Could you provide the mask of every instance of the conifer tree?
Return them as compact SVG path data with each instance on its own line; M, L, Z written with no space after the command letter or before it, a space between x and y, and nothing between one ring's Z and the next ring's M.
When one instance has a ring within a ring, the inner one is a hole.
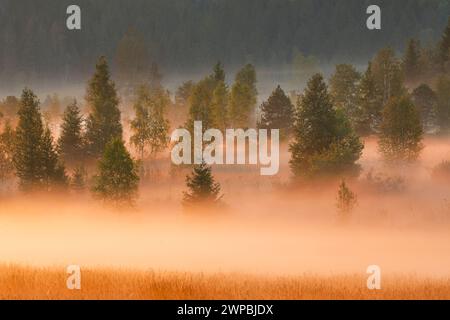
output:
M79 193L83 192L86 188L86 183L87 173L84 167L82 166L77 166L74 170L71 179L70 183L71 187L74 191Z
M63 164L59 160L58 155L55 148L52 135L49 127L44 128L44 132L41 143L42 161L42 166L43 186L45 190L49 191L57 189L63 189L67 186L68 180Z
M280 129L280 136L283 138L287 137L290 133L292 127L293 121L293 112L294 108L288 96L284 92L279 85L272 93L268 100L261 105L261 118L258 124L258 127L266 129Z
M3 131L0 135L0 183L5 181L13 176L14 168L13 157L14 145L13 147L14 139L14 134L10 125L9 122L6 122Z
M98 161L98 173L94 178L93 192L95 196L107 203L116 206L122 206L133 205L138 195L138 191L139 177L137 173L137 167L135 162L130 155L121 139L115 138L109 142L105 148L102 158Z
M450 77L444 75L439 77L437 82L436 89L437 104L436 105L436 113L437 123L439 127L439 131L442 133L447 133L450 129Z
M213 76L215 81L218 82L225 82L225 71L224 71L222 63L219 60L214 67L214 72Z
M44 130L39 107L39 101L33 92L29 89L24 89L21 98L21 104L18 113L19 121L16 130L16 140L13 157L16 174L19 179L19 185L22 190L27 192L36 190L42 186L44 176L42 168L43 155L42 152L42 141Z
M437 98L436 94L428 85L423 84L413 90L412 96L412 100L418 111L420 115L421 120L424 131L429 131L433 129L436 125L436 116Z
M227 112L228 104L229 97L228 88L224 82L224 81L220 80L217 84L215 89L214 89L211 103L212 105L212 109L214 121L218 129L222 130L224 132L228 125L228 116Z
M188 209L196 207L200 205L207 206L218 206L222 197L220 194L220 184L215 181L211 171L211 167L207 166L205 162L194 166L192 174L186 177L186 183L189 191L183 193L183 206Z
M110 78L109 69L105 57L100 57L97 63L95 73L89 83L87 90L86 99L91 111L87 120L87 130L86 135L89 154L95 158L101 155L107 143L113 139L122 137L122 126L120 120L121 115L118 106L119 101L117 95L114 83Z
M61 127L61 134L58 140L58 151L63 161L68 165L79 164L83 157L84 141L83 133L82 131L83 119L81 115L76 101L75 101L67 107L64 113L63 120Z
M381 120L381 116L383 105L382 98L377 89L373 75L371 63L369 62L368 68L362 77L358 89L358 102L360 106L362 115L357 129L360 134L364 134L366 135L378 131Z
M379 142L379 149L387 161L412 161L417 159L423 147L421 142L423 135L423 131L419 114L408 96L393 97L386 105L383 111L383 121L381 125L381 130Z
M355 162L361 157L363 145L352 129L350 123L343 113L334 109L331 98L328 93L326 85L321 74L315 74L309 82L296 110L293 132L294 139L290 146L291 155L290 166L296 178L312 178L325 175L346 174L355 174L359 172L359 167Z

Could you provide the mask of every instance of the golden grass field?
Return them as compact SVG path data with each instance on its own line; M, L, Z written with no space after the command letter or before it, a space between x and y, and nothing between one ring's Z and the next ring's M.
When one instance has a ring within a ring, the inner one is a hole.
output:
M306 299L450 299L450 278L435 279L417 278L413 276L391 276L382 278L382 289L373 291L367 289L365 277L358 275L319 276L306 274L298 277L262 277L237 274L217 274L209 275L203 274L121 270L117 269L82 269L81 290L69 290L66 286L67 275L64 268L35 268L12 265L0 266L0 299L77 299L137 299L141 300L188 299L196 300L201 299L213 300L218 299L253 299L272 300L285 299L289 300Z

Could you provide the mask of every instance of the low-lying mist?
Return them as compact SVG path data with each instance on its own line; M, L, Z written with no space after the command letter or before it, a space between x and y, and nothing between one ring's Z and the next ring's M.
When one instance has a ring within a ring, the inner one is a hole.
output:
M73 264L84 266L101 266L178 271L211 272L237 272L279 275L311 273L364 273L369 265L379 265L384 273L411 273L429 276L446 276L450 274L450 181L431 179L432 168L450 157L450 140L446 138L426 138L421 158L417 164L392 166L385 165L378 154L376 140L368 137L361 163L363 170L359 178L346 181L358 198L358 204L347 222L340 221L336 208L338 180L319 183L294 189L290 188L289 156L286 145L282 147L280 174L275 177L260 177L258 169L238 166L214 167L213 172L217 181L221 183L226 209L219 212L207 210L194 216L184 213L180 202L184 185L184 171L178 173L178 177L169 176L170 159L161 159L155 166L158 178L143 184L140 190L140 199L135 208L124 211L112 210L91 199L89 195L79 195L44 197L19 195L0 198L0 263L14 263L42 266L57 266Z

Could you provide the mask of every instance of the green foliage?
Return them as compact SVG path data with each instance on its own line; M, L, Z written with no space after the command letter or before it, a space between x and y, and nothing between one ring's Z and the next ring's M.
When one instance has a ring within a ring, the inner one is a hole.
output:
M115 138L109 142L105 148L102 158L98 161L98 173L94 178L94 184L92 190L95 196L108 204L115 206L125 206L134 204L137 197L138 191L139 177L137 173L137 168L136 164L125 147L123 142L120 138Z
M448 64L450 57L450 18L448 18L448 22L446 27L442 35L441 41L439 45L439 54L441 65L444 69L448 69Z
M61 125L61 134L58 140L58 151L62 159L66 164L71 165L79 164L83 158L84 144L83 127L82 129L83 122L83 118L77 105L76 99L66 109L63 116L63 122Z
M381 125L381 130L379 142L379 149L387 161L412 161L417 159L423 147L421 141L423 137L423 131L419 114L416 108L408 96L390 98L383 111L383 121Z
M339 214L340 218L344 220L347 220L352 211L357 204L357 198L356 194L352 192L345 182L343 179L339 187L337 199L337 204L336 204Z
M82 166L76 166L74 170L70 180L70 185L71 187L75 192L80 193L86 190L87 178L87 174L86 169Z
M186 177L186 183L189 191L183 193L183 206L188 209L190 208L194 208L200 205L205 206L215 206L219 205L222 197L220 194L220 185L214 179L211 172L211 167L207 166L204 162L202 164L194 166L192 174Z
M48 191L58 189L66 185L67 179L63 165L59 162L57 154L55 150L51 133L49 128L44 128L41 117L39 105L39 101L32 91L28 89L24 89L21 99L21 106L18 113L19 121L15 134L15 141L13 161L15 166L16 174L19 179L19 185L22 190L26 192L33 191Z
M361 157L363 145L343 113L334 109L331 98L328 93L326 85L321 74L315 74L308 83L307 87L297 107L293 132L294 139L290 146L291 156L290 165L295 177L312 178L326 175L347 174L355 174L359 173L359 167L355 162Z
M102 153L107 143L113 139L122 137L122 126L120 122L120 111L118 107L119 102L114 84L110 77L109 69L105 57L100 57L96 66L96 71L89 83L86 95L86 100L91 110L87 122L87 128L86 137L89 154L95 158L99 157Z
M212 102L213 98L213 94L216 87L216 82L213 77L209 76L197 82L194 88L191 95L190 100L189 117L186 124L187 129L193 132L194 121L202 121L203 131L205 131L211 128L216 128L218 124L216 120Z
M147 86L143 85L137 89L137 98L134 104L135 117L131 122L131 129L133 133L129 141L135 146L139 153L142 161L145 154L146 149L149 149L151 156L163 150L168 144L168 137L169 123L165 116L166 109L170 103L170 99L167 92L161 87L152 90Z
M280 129L280 136L283 138L288 136L292 128L293 122L293 111L294 107L289 99L279 85L272 93L268 100L261 105L261 118L258 124L258 128L269 129Z
M351 65L345 64L340 64L336 66L336 70L330 79L330 94L333 99L335 108L342 110L346 115L355 129L359 131L363 121L363 113L361 107L358 102L358 87L361 76L359 72Z
M362 134L369 134L377 131L381 122L382 105L382 96L379 92L377 87L375 81L372 71L372 65L370 62L366 71L362 77L358 89L358 98L360 107L362 112L359 125L357 130Z
M175 96L175 103L179 106L186 106L188 103L193 91L195 85L192 80L184 82L176 91Z
M7 123L6 121L3 131L0 135L0 182L3 182L8 179L13 177L14 170L13 156L14 146L14 133L8 121Z
M227 127L229 122L228 115L228 105L229 95L228 88L224 81L220 80L217 83L213 93L212 102L211 100L213 116L214 117L217 128L224 132Z
M235 81L231 89L229 109L229 113L230 125L234 128L249 128L251 118L254 113L257 100L256 77L256 72L254 66L250 64L247 64L236 74Z
M400 63L396 57L392 48L388 47L380 50L372 61L371 70L375 84L377 94L379 94L383 107L391 97L400 96L406 92L403 83L403 76Z
M219 60L214 67L214 72L213 76L215 81L218 82L225 82L225 71L224 71L222 63Z

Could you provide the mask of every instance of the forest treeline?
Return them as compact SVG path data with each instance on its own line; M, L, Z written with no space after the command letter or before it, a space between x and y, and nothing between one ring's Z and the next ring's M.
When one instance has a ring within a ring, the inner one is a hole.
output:
M431 47L424 47L418 39L408 39L403 55L397 55L391 47L380 48L361 73L352 64L338 64L328 80L320 73L311 74L303 91L286 92L278 85L267 100L257 107L257 67L247 62L235 74L231 85L225 84L226 70L219 60L202 80L184 82L176 91L174 100L161 83L161 77L156 64L152 65L151 79L140 79L129 68L117 85L111 74L107 58L101 55L86 87L85 101L88 108L84 112L75 99L60 100L57 95L47 97L44 110L34 92L26 87L20 97L8 96L0 104L2 127L0 138L0 180L2 184L15 181L22 192L82 191L89 189L95 197L114 204L132 204L137 198L140 179L145 178L145 165L153 161L155 155L169 149L169 129L180 126L192 131L194 121L202 121L202 129L252 128L280 129L282 139L289 144L292 182L303 182L319 179L357 177L361 171L358 163L364 147L363 136L374 135L378 137L379 150L387 163L403 163L417 160L423 147L422 141L425 134L448 134L450 129L450 18L438 41ZM183 202L187 208L197 203L220 204L222 196L220 186L215 180L210 167L204 164L194 166L186 179L188 191L184 193ZM342 210L351 208L356 199L343 181L339 195L343 199ZM119 105L121 98L131 103L134 114L128 122L124 121ZM170 113L184 116L179 124L170 123ZM124 141L123 127L126 123L132 132L129 141ZM133 158L129 148L133 148L138 159ZM60 113L61 104L65 104L62 117Z
M370 31L366 28L366 8L373 2L366 0L188 0L136 0L132 1L116 0L76 0L82 11L82 31L68 31L65 25L66 9L74 1L32 0L2 0L0 8L0 79L4 87L13 88L24 83L73 83L87 77L98 56L105 55L110 61L114 75L120 59L120 44L127 41L126 36L130 29L135 29L141 38L149 61L156 62L165 73L205 70L218 60L230 67L251 63L258 67L278 67L291 65L299 51L307 57L311 56L324 63L343 61L363 63L383 46L390 45L395 51L404 50L404 39L412 37L419 39L425 47L437 40L450 12L450 0L380 0L376 2L382 9L382 30Z

